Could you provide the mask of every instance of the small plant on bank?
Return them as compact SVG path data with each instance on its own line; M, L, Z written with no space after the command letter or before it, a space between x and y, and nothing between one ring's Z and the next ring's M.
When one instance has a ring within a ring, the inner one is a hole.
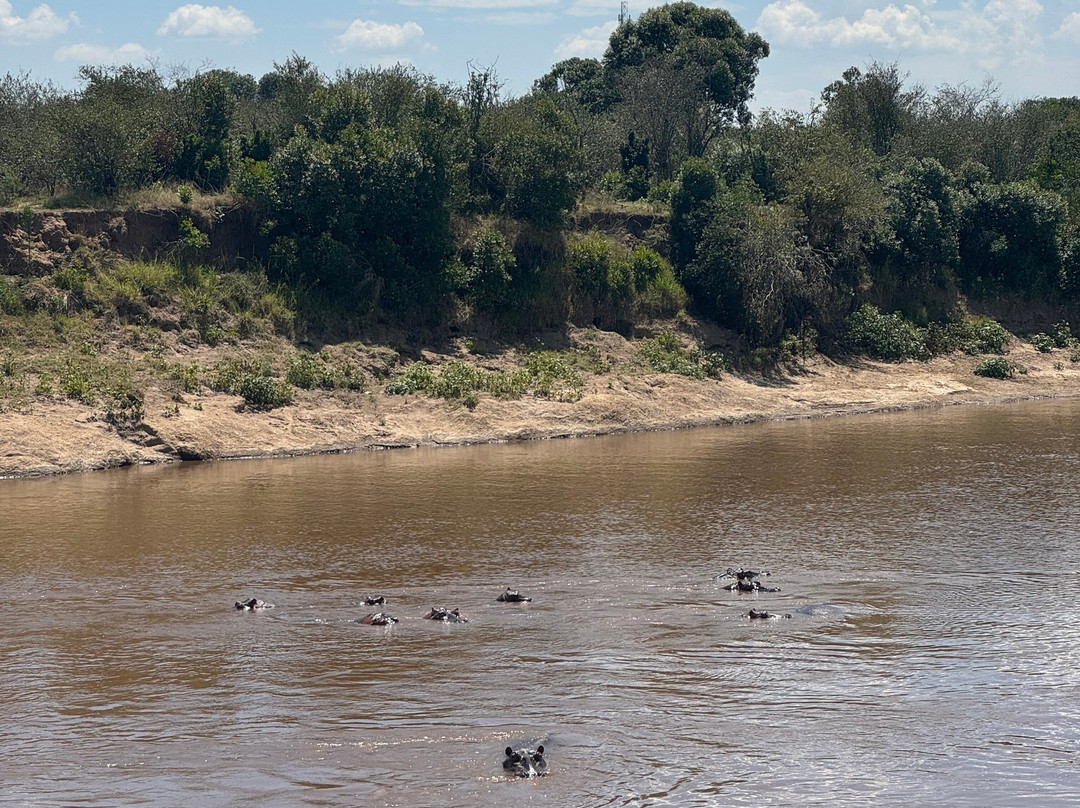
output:
M247 410L264 411L285 406L292 402L294 388L286 382L273 377L273 363L266 357L240 359L233 357L229 357L219 362L210 375L209 384L212 389L243 397Z
M268 411L286 406L292 402L293 396L293 388L286 382L266 376L252 375L243 376L240 381L238 392L244 399L247 408L254 411Z
M1080 342L1072 335L1070 323L1066 320L1062 320L1054 326L1051 336L1052 336L1056 347L1061 348L1080 346Z
M640 353L654 371L660 373L673 373L697 379L706 378L706 372L682 346L677 336L673 332L665 331L650 339L643 340L639 347Z
M848 328L847 340L850 348L873 358L888 361L897 361L905 359L925 360L931 356L926 344L926 335L924 331L905 319L900 313L885 314L868 302L848 317Z
M1055 342L1054 338L1044 333L1039 332L1031 337L1031 344L1041 353L1049 353L1055 348Z
M365 389L365 380L362 373L352 366L344 363L332 364L329 356L320 354L301 353L290 360L286 381L293 386L308 390L316 388L326 390L343 389L356 391Z
M181 184L177 189L177 193L180 203L184 205L190 204L194 195L194 188L189 184Z
M1018 366L1014 363L1006 358L1001 356L994 356L982 360L974 367L974 373L979 376L998 379L1013 379L1019 371Z

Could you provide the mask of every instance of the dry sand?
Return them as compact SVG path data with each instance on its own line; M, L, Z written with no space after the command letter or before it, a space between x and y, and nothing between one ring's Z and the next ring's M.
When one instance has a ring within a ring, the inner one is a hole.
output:
M719 380L694 380L672 374L610 373L587 377L583 397L572 404L533 397L505 401L483 396L475 409L425 396L385 396L380 389L349 396L300 392L292 406L264 413L239 412L237 397L208 392L186 395L178 402L164 391L148 391L142 423L118 430L92 408L68 401L36 401L29 412L0 412L0 476L32 476L92 470L133 464L255 457L275 457L369 449L543 439L815 417L968 404L999 403L1027 399L1080 395L1080 364L1071 364L1062 350L1041 355L1028 344L1014 341L1008 357L1029 372L1007 381L977 377L972 371L979 358L955 354L928 362L885 363L868 361L839 364L823 357L812 358L801 367L773 377L741 376L729 373ZM591 341L612 358L634 349L617 335L592 332Z

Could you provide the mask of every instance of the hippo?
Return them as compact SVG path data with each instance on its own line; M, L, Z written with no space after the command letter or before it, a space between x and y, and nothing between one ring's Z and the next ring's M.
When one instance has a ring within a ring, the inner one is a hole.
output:
M398 622L398 619L387 614L381 612L377 613L372 613L359 620L358 622L365 625L384 626L391 625Z
M714 580L726 578L734 578L738 581L750 581L755 578L762 576L770 576L771 572L765 571L763 572L748 570L741 568L736 570L730 567L723 573L714 576Z
M468 619L460 615L460 611L456 608L450 611L443 607L432 607L430 611L424 615L424 619L435 620L453 623L467 623Z
M722 588L728 591L751 592L761 592L772 593L781 591L779 587L767 587L763 586L757 581L746 579L738 579Z
M770 619L791 618L791 614L786 613L782 615L780 614L774 614L764 610L759 610L751 608L747 616L751 619Z
M505 758L503 762L503 769L521 778L529 778L547 775L548 764L544 756L544 745L540 745L534 750L523 747L516 750L510 746L505 747Z
M385 605L386 601L385 596L379 596L377 597L365 597L363 600L364 605L372 606L375 605Z
M507 589L497 597L497 602L531 602L532 598L521 595L518 591L512 590L507 586Z
M260 611L274 608L274 604L265 602L256 598L251 598L234 602L236 610L251 611Z

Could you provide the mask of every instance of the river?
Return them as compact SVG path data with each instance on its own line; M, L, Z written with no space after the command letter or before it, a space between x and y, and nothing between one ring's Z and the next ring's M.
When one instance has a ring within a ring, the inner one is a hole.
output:
M666 806L1018 806L1076 806L1080 798L1080 402L1075 399L565 441L131 469L0 485L0 803L31 806ZM551 774L527 781L504 776L500 763L504 746L544 743ZM730 566L768 570L762 582L780 592L734 593L715 577ZM421 619L430 606L459 607L469 623L445 624ZM277 604L265 613L237 612L233 602L251 596ZM378 608L401 620L385 629L356 622ZM495 602L507 585L533 597L527 605ZM792 617L749 620L750 607ZM386 595L385 607L364 607L366 595Z

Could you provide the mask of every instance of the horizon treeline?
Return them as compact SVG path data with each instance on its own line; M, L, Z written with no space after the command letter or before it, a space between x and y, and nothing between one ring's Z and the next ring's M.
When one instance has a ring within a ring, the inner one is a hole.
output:
M770 46L724 11L680 1L650 10L616 28L603 58L560 61L522 97L504 97L496 70L473 66L464 85L441 83L406 66L349 69L328 77L295 52L260 78L220 68L170 77L153 67L82 67L80 89L69 92L20 74L0 77L0 204L44 200L46 205L108 204L151 185L233 193L248 200L260 232L255 258L271 277L356 318L436 324L467 309L509 329L558 327L568 320L624 330L641 317L672 315L683 307L745 335L751 345L777 346L787 332L813 330L829 341L843 337L851 314L867 302L923 326L962 318L965 299L1017 299L1071 305L1080 300L1080 98L1041 98L1006 104L990 85L911 86L899 65L875 63L843 72L808 113L748 110L760 61ZM648 211L665 223L632 248L596 233L572 233L569 216L584 200L586 208Z

